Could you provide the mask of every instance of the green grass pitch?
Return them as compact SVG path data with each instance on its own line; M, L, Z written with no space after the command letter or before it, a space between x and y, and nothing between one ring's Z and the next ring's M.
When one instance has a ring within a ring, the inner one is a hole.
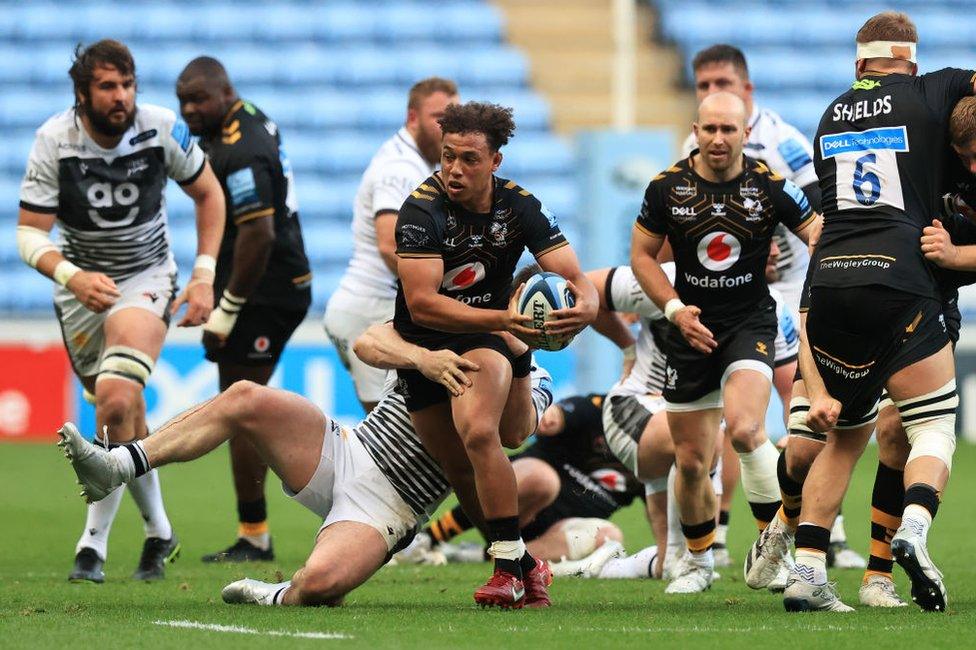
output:
M198 558L233 541L235 518L227 457L223 449L193 464L163 468L161 474L169 514L183 542L183 554L162 583L144 584L129 580L141 547L142 526L131 499L126 497L112 532L105 585L72 585L65 582L85 511L67 462L52 445L0 445L0 648L117 648L148 647L214 648L269 647L548 647L603 648L738 647L831 648L889 644L905 648L972 647L976 626L976 572L969 542L976 531L976 447L961 444L956 453L953 479L932 532L930 551L946 574L950 600L949 615L925 614L914 606L897 611L860 610L854 614L786 614L777 595L750 591L741 580L741 568L726 569L709 593L687 597L666 597L660 581L587 581L560 578L552 587L554 606L546 611L482 611L474 606L471 592L487 577L488 565L437 567L386 567L337 609L264 608L223 605L218 594L225 583L244 576L270 580L279 572L287 576L304 560L319 522L282 495L275 480L267 487L277 563L246 566L208 566ZM867 548L869 501L876 457L870 446L856 474L844 509L851 544L863 553ZM733 516L729 545L740 562L755 530L740 494ZM636 506L616 515L632 552L649 543L650 534ZM833 571L844 600L856 606L860 571ZM902 594L908 596L908 580L896 567L896 579Z

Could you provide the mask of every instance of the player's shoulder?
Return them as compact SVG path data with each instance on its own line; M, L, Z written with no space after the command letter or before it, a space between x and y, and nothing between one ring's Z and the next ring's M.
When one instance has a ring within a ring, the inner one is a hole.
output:
M376 173L383 174L390 171L410 171L422 178L430 175L430 167L423 158L409 134L405 134L402 128L385 141L377 150L371 160L370 166Z
M444 207L446 199L446 193L440 178L436 174L428 177L409 193L404 203L404 211L409 208L421 211L432 216L446 218Z
M73 142L80 139L80 124L72 107L51 116L34 131L36 139L54 147L61 146L70 147L73 145L80 146L80 142Z
M243 156L249 157L259 153L267 153L276 159L278 147L278 125L252 103L246 100L238 100L223 124L219 138L215 138L214 148L223 151L228 157Z
M495 183L496 203L504 204L507 207L511 207L528 212L538 212L542 210L542 205L541 200L530 191L512 180L499 177L495 177Z
M759 108L759 124L764 125L764 133L775 141L772 144L773 148L778 148L781 143L792 138L796 138L806 141L806 139L797 128L772 109L763 106Z
M134 126L137 131L148 130L154 128L171 128L178 122L183 122L177 116L174 111L168 108L152 104L146 104L140 103L137 107L134 122Z
M768 184L773 184L783 182L786 178L775 171L766 163L759 160L746 157L746 174L758 179L762 182Z
M691 168L691 152L689 155L676 162L653 177L648 184L648 191L655 189L667 189L674 185L685 182L688 178Z

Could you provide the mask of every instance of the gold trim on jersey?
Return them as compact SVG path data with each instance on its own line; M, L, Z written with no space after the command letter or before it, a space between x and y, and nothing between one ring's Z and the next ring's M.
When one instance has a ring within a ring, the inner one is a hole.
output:
M235 218L233 223L239 225L245 222L260 218L269 217L274 215L274 208L266 208L250 212Z
M878 254L858 254L856 255L843 255L824 257L819 260L820 265L824 262L831 260L844 259L878 258L895 262L897 258Z
M816 212L812 212L811 215L792 231L793 233L797 233L801 231L807 227L816 219L818 215Z
M230 108L227 113L224 117L222 121L223 124L227 125L235 113L242 108L244 103L242 99L238 99Z
M439 259L443 256L439 253L415 253L401 252L397 251L396 255L401 258L414 259Z
M568 245L568 241L564 241L538 252L533 255L536 259L561 248Z
M311 272L305 274L291 279L291 282L296 285L304 284L308 282L312 279L313 275Z
M509 190L513 189L517 187L517 185L514 180L510 180L502 187L505 189L509 189Z
M870 367L874 365L875 361L872 361L866 364L858 365L850 364L838 358L831 355L822 349L813 345L813 349L819 353L835 362L840 364L847 368L854 370L862 369Z
M646 235L658 239L664 239L666 235L662 234L654 233L639 223L636 223L636 228Z
M415 190L411 192L411 196L418 199L423 199L428 201L432 201L437 197L425 194Z

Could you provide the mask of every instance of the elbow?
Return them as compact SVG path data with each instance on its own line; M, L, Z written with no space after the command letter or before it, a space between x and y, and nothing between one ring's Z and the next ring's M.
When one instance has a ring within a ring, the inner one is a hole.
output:
M370 350L369 334L368 331L357 337L353 344L353 353L362 361L368 364L368 354Z

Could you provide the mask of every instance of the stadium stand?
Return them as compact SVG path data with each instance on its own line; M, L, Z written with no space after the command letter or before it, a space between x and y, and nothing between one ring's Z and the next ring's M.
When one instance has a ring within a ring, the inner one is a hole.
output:
M490 3L479 0L445 0L437 4L436 20L428 4L413 0L342 0L326 2L287 0L273 3L185 0L118 2L86 0L70 3L0 1L0 125L7 145L0 149L0 201L12 213L18 201L19 184L35 130L50 116L71 104L71 88L67 73L74 44L111 36L129 44L136 59L141 101L177 109L173 88L177 74L191 58L203 54L215 56L225 63L241 95L255 102L280 124L293 167L308 252L315 270L313 312L321 312L351 252L351 205L360 175L378 146L403 122L407 89L415 80L435 74L456 79L465 99L491 100L514 107L518 129L499 174L513 177L540 197L559 216L571 234L576 202L572 151L568 142L552 133L549 104L529 86L528 63L520 51L506 44L503 16ZM50 282L22 264L16 251L12 218L0 231L0 316L46 315L50 309ZM192 205L172 183L167 196L173 246L182 270L190 268L195 251Z
M759 102L772 108L812 138L825 106L850 83L853 72L853 31L871 15L887 9L905 10L911 14L919 30L919 72L933 71L945 67L970 65L976 57L976 48L971 37L976 29L976 14L963 8L972 8L971 0L904 0L886 3L868 2L854 4L838 0L656 0L661 37L679 45L686 63L686 78L691 79L691 59L695 52L716 42L727 42L742 48L748 59ZM734 11L735 18L715 19Z

